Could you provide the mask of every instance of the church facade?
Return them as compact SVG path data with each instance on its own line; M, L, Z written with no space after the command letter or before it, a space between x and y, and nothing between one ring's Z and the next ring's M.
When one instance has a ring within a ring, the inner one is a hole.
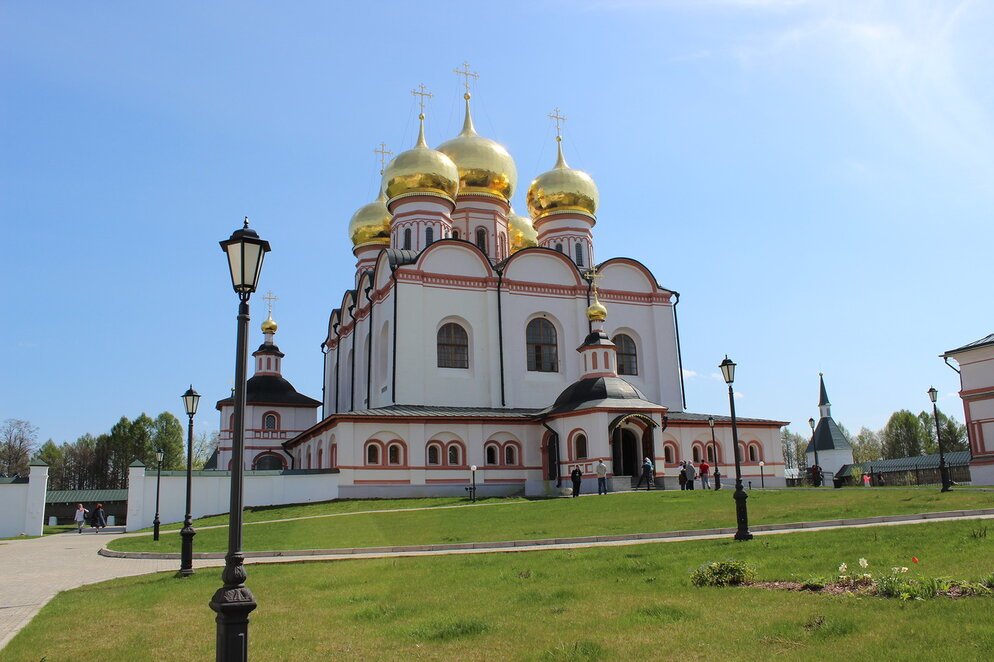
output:
M629 256L597 260L594 233L599 194L591 176L567 165L558 129L556 164L536 177L527 190L527 216L516 214L509 203L517 185L517 169L507 149L475 132L467 88L464 126L461 134L432 150L425 141L423 108L416 146L396 156L383 170L380 197L356 211L348 228L356 263L355 281L331 312L323 345L323 417L304 429L267 449L296 469L337 468L341 497L459 494L474 481L482 494L551 493L576 465L593 484L598 461L606 462L614 489L629 489L645 457L653 458L658 482L675 485L681 460L717 462L726 482L735 474L729 417L686 412L676 308L680 294L663 286L643 263ZM783 485L782 420L739 418L738 429L744 477L757 483L763 471L767 485ZM254 466L253 451L246 452L246 468Z

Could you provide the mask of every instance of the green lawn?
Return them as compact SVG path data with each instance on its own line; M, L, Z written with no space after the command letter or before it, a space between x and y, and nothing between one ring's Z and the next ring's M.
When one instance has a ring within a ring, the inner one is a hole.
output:
M994 570L994 526L983 521L959 521L762 536L743 544L728 540L655 544L578 550L248 566L248 583L260 606L252 615L250 649L255 660L356 659L567 660L704 659L708 660L829 659L921 660L925 659L988 660L994 657L994 598L936 599L921 602L736 588L693 588L689 582L690 572L704 562L734 558L755 564L760 580L831 577L843 560L853 568L860 557L866 557L874 574L895 565L912 566L914 574L976 580ZM53 599L3 653L3 660L202 660L213 656L214 616L206 604L220 582L215 568L185 580L164 574L117 580L66 592ZM80 636L81 624L99 624L102 637Z
M377 510L384 510L441 507L467 504L466 498L457 497L433 497L427 498L393 499L358 499L296 504L280 506L264 506L245 508L244 513L244 522L257 522L291 518L310 517ZM228 519L227 513L205 517L194 520L194 527L225 525ZM523 501L523 498L487 499L480 498L477 503ZM160 527L160 531L180 530L182 523L171 523ZM151 532L151 527L142 530Z
M248 551L337 548L623 534L735 526L732 490L690 492L670 491L630 493L598 497L519 502L493 507L459 508L393 513L381 513L252 525L244 528L244 549ZM748 501L751 524L778 523L920 512L994 507L994 492L963 491L941 494L937 489L893 488L872 490L753 490ZM112 550L179 552L180 536L168 535L155 542L148 535L112 541ZM226 527L198 532L195 542L196 551L225 551L227 543ZM284 509L271 509L268 519L279 515Z

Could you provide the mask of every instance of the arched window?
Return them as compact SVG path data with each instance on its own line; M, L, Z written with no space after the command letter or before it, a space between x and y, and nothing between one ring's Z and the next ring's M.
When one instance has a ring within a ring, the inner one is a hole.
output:
M271 453L261 453L254 459L253 469L259 471L280 470L284 469L284 463L280 457Z
M316 468L320 469L323 468L323 450L320 446L317 451L317 464Z
M468 369L468 335L465 329L457 323L450 322L443 325L439 330L437 336L437 366L443 368L457 368Z
M278 418L276 414L272 413L267 413L263 419L263 429L269 431L273 431L278 429Z
M399 465L403 464L403 449L400 443L394 443L389 445L387 450L388 462L389 465Z
M412 232L410 228L405 228L403 236L403 249L407 250L411 250L412 236Z
M527 362L528 371L549 372L558 372L557 339L556 330L552 323L543 318L537 318L529 322L526 328Z
M459 232L457 229L453 229L451 233L451 237L458 240L460 237Z
M439 444L430 444L427 449L427 464L430 465L436 466L441 464L441 450Z
M504 449L504 455L505 465L514 466L518 465L518 454L516 445L512 444L507 444Z
M499 462L499 458L498 449L496 445L491 444L486 447L485 452L486 465L497 465Z
M434 227L428 227L425 232L426 246L430 246L434 240Z
M380 459L379 446L375 443L368 443L366 450L366 463L369 465L376 465L380 464Z
M447 464L451 466L461 466L462 463L461 458L461 449L458 444L453 443L448 447L447 456Z
M617 346L617 358L618 362L617 371L619 375L638 375L637 349L634 341L628 334L618 334L611 340Z
M488 254L487 245L487 231L483 228L478 228L476 231L476 245L484 254Z
M699 463L701 460L701 451L699 446L695 445L692 450L693 463Z
M709 463L714 464L717 462L715 458L715 448L713 444L709 444L707 447L707 457Z
M562 243L556 243L554 249L554 250L558 252L563 253L563 247Z
M574 442L574 455L575 459L586 459L588 456L587 440L584 434L580 434L575 437Z
M674 464L676 460L675 459L675 454L673 446L670 444L665 444L664 447L664 462L667 464Z
M754 445L749 445L749 462L758 462L759 456L758 447Z
M579 242L575 244L575 261L578 266L584 266L584 248L582 243Z
M739 462L743 461L743 448L742 444L739 444L736 449L736 455Z

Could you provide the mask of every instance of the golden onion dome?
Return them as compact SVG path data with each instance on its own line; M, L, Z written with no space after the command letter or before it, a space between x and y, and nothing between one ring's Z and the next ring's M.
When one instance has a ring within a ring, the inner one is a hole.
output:
M420 125L418 139L414 148L401 153L389 163L383 176L383 190L389 201L404 195L419 193L437 195L454 200L459 189L459 175L457 167L447 155L429 148L425 140L424 131L424 113L419 115Z
M263 321L261 325L261 329L264 334L275 334L278 328L277 323L272 319L271 314Z
M607 316L607 308L598 300L596 289L594 292L594 301L588 307L586 313L588 320L592 322L602 322L606 320Z
M569 167L563 155L561 137L557 136L557 161L553 169L536 177L528 188L526 199L530 215L535 221L553 212L568 211L580 212L594 217L599 201L599 195L596 184L587 173Z
M348 233L354 247L367 244L382 245L390 245L390 228L392 217L386 205L387 199L381 189L379 197L374 201L363 206L354 213L349 223Z
M515 213L512 207L508 216L508 226L510 249L512 254L522 249L535 246L537 245L537 232L534 228L530 218Z
M466 106L463 130L458 136L440 145L437 150L448 156L457 166L459 177L459 193L482 193L495 195L507 200L511 198L517 183L517 172L515 164L509 152L501 144L477 134L472 119L470 109L470 95L468 91L464 96Z

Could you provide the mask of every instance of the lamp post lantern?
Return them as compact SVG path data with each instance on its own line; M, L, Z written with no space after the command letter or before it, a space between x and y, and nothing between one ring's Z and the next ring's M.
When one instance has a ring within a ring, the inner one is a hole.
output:
M716 442L714 429L715 421L713 416L708 416L708 423L711 430L713 454L714 466L715 492L721 489L720 479L721 475L719 470L718 461L718 451Z
M761 460L758 464L759 464L761 475L761 489L765 489L765 476L764 472L765 462Z
M735 412L733 384L736 364L729 359L726 355L724 360L719 364L723 377L728 387L732 432L733 451L735 460L736 479L734 497L736 508L737 531L733 539L743 541L751 540L753 536L748 529L748 517L746 501L748 497L743 487L742 481L740 457L738 450L737 421Z
M188 426L186 486L186 503L184 524L180 532L181 538L181 561L180 574L185 577L194 573L192 560L193 548L193 540L195 533L192 523L192 453L194 425L193 420L198 408L200 396L191 386L182 396L184 407L189 419Z
M155 504L155 513L153 523L153 540L159 541L160 527L159 502L160 496L161 468L164 453L160 448L155 453L157 464L156 499Z
M257 605L251 592L245 584L247 574L244 568L244 556L241 550L242 526L246 383L247 345L249 314L249 298L257 287L265 254L270 250L269 243L261 239L255 231L249 228L246 217L243 227L233 232L228 240L220 242L221 249L226 253L233 288L239 297L237 320L234 401L231 468L228 548L225 557L225 566L221 574L223 586L215 592L209 606L217 613L216 662L245 662L248 658L248 631L249 615Z
M815 421L812 416L808 422L812 432L812 439L811 443L814 453L814 471L812 471L812 476L815 487L819 487L821 483L821 472L818 458L818 454L815 436L814 434L815 430Z
M937 400L938 390L931 386L927 393L933 405L933 413L940 459L940 474L942 485L941 492L946 492L951 491L952 482L950 478L948 467L945 460L941 437L937 408Z

